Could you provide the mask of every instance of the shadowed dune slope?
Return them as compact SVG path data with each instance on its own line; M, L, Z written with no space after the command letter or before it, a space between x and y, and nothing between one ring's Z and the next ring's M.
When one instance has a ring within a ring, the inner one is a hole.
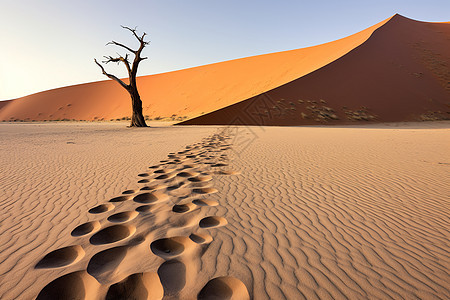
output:
M369 39L345 55L329 64L291 82L238 103L208 114L186 121L180 124L232 124L277 125L342 124L372 121L382 122L449 119L450 113L449 109L450 99L450 23L431 23L415 21L396 14L394 17L374 31Z
M171 116L189 118L195 117L203 113L208 113L260 94L296 79L314 71L332 62L341 57L366 41L375 30L390 20L390 18L351 36L332 42L312 47L244 58L161 74L138 77L138 84L143 102L144 114L151 118ZM116 83L112 81L103 81L66 87L42 92L14 100L8 105L0 109L0 120L45 120L68 119L87 120L120 118L131 115L131 107L129 97L126 92Z

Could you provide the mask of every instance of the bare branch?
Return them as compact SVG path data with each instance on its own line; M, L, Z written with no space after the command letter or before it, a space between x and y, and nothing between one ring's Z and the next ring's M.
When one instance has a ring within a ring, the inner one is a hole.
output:
M117 82L124 88L127 90L129 89L129 86L126 84L121 80L115 76L106 72L103 66L95 59L94 58L95 63L101 68L103 74L109 78L116 81Z
M105 45L114 45L124 48L130 52L132 53L136 53L137 51L130 48L129 47L115 41L110 41L112 42L109 42Z
M128 30L132 32L135 37L140 41L141 41L140 37L138 36L136 32L136 28L134 29L132 29L126 26L122 26L121 24L121 27Z
M128 54L124 55L126 56L124 57L117 53L118 57L106 56L103 57L107 60L101 62L107 64L110 62L115 62L119 64L121 62L123 62L125 65L127 69L129 76L131 73L131 68L130 63L128 59Z

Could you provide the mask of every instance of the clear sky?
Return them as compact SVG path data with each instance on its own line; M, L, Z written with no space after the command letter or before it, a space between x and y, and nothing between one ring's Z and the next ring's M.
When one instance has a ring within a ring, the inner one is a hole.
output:
M120 25L135 27L148 33L151 43L143 52L149 59L141 62L139 75L148 75L238 58L311 46L335 40L355 33L398 13L410 18L425 21L450 21L450 0L380 0L376 1L354 0L299 0L295 1L253 0L133 0L127 1L105 0L0 0L0 100L7 100L58 87L106 79L92 60L123 51L112 46L104 46L107 42L113 39L131 46L136 45L136 41ZM106 69L121 77L127 76L123 66L118 67L109 64Z

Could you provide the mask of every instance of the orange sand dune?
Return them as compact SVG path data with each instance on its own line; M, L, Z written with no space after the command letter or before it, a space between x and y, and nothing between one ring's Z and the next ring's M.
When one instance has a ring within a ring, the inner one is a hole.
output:
M338 59L363 43L379 28L391 19L391 17L369 28L351 36L339 40L313 47L250 57L161 74L140 77L138 83L144 107L144 114L153 118L158 116L168 117L173 115L187 117L193 117L225 107L272 89L310 73ZM45 120L68 119L87 120L120 118L131 115L130 101L126 92L114 82L110 80L66 87L42 92L17 99L5 106L0 108L0 120Z
M373 32L369 39L345 55L329 64L291 82L246 100L211 113L184 122L181 124L238 124L271 125L338 124L373 121L386 122L448 119L450 115L449 109L450 99L450 74L448 62L450 61L450 24L419 22L396 15Z

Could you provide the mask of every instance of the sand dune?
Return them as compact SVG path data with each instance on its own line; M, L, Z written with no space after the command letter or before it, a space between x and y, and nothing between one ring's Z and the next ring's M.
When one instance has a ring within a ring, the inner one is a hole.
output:
M390 122L450 119L450 64L450 24L419 22L397 15L383 25L377 28L366 41L348 53L329 64L291 82L246 100L211 113L186 121L181 124L233 124L278 125L345 124L368 122Z
M450 293L449 219L448 180L449 155L445 145L449 137L448 123L435 123L394 126L332 128L268 127L163 127L150 129L125 129L122 124L2 124L0 149L2 157L1 167L8 176L1 177L1 222L0 299L124 299L196 299L282 299L359 298L446 299Z
M358 122L409 121L447 119L450 97L448 55L450 28L449 23L435 23L419 22L396 15L369 28L351 36L332 42L312 47L245 58L161 74L139 77L138 82L143 100L144 112L149 118L168 117L178 121L200 116L183 124L227 124L234 122L271 125L327 124L342 124ZM0 120L57 120L65 119L88 120L115 119L130 116L130 102L125 91L113 81L103 81L56 89L35 94L0 104Z
M138 84L143 102L144 114L152 118L158 117L193 117L219 109L272 89L305 75L326 65L344 55L367 40L374 31L390 19L387 19L354 35L332 42L312 47L239 59L172 72L148 76L138 77ZM18 119L23 120L45 120L68 119L86 120L103 119L107 120L131 116L130 100L126 92L113 81L103 81L55 89L35 94L11 101L8 105L0 109L0 120Z

